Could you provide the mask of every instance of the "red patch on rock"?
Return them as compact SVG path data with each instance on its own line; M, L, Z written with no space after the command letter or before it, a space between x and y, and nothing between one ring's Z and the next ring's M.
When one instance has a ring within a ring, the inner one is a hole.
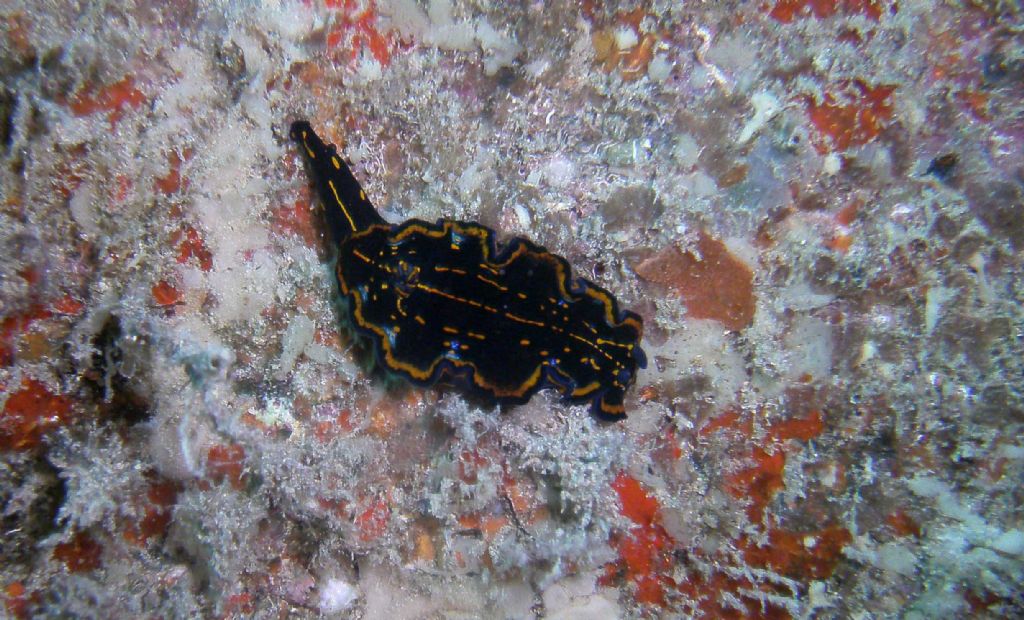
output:
M54 558L64 563L68 570L74 573L88 572L101 567L101 559L102 547L85 532L77 532L69 542L59 544L55 546L53 553Z
M683 252L671 245L639 264L634 271L645 280L668 286L677 291L682 297L690 316L694 318L717 320L730 330L739 331L751 324L755 310L755 298L753 292L753 274L747 265L730 253L724 243L701 232L697 246L697 252Z
M86 157L90 151L84 143L66 148L62 153L63 157L54 166L51 182L54 190L65 199L69 199L85 180L89 174L90 166L89 161Z
M25 586L25 584L19 581L13 581L5 586L3 590L3 606L12 619L22 620L32 617L32 606L39 605L40 599L39 592L30 592Z
M9 396L0 415L0 450L29 450L38 446L45 434L69 421L71 410L71 401L65 397L51 393L43 383L33 379L23 379L22 388Z
M805 533L798 533L775 529L768 532L768 543L760 547L741 537L740 544L746 561L754 566L767 568L791 578L802 580L821 580L829 577L841 558L843 548L852 541L852 536L846 528L835 526L818 531Z
M763 546L754 545L745 535L735 542L743 556L744 564L735 567L733 559L721 554L706 555L698 550L694 552L710 570L703 570L692 567L686 568L677 588L679 592L694 601L701 612L697 617L734 620L747 620L752 619L779 620L792 618L785 606L772 603L770 597L791 598L797 593L777 581L751 578L751 568L767 570L781 574L803 583L830 577L842 556L842 550L853 538L843 527L832 527L802 534L772 529L768 534L768 542Z
M351 434L355 429L355 424L353 418L351 409L345 408L337 411L333 419L321 420L317 422L314 427L314 435L322 442L329 442L339 436Z
M113 201L117 203L124 203L127 199L133 184L131 178L123 174L119 174L116 178L113 186L111 190Z
M364 542L370 542L382 536L386 531L390 514L390 509L387 502L382 497L369 502L358 515L356 519L356 524L359 530L359 537Z
M181 293L173 286L168 282L161 280L152 287L151 292L156 305L162 307L167 307L175 305L182 301Z
M219 482L226 480L236 489L240 490L244 487L243 480L243 472L245 460L245 449L239 445L222 445L218 444L209 448L207 456L206 471L206 476L214 482Z
M838 13L852 16L861 15L878 23L882 13L882 8L877 0L778 0L769 12L769 16L782 23L790 23L799 18L812 16L818 19L823 19L834 16Z
M692 563L678 563L674 554L682 552L663 526L657 499L638 481L623 473L612 484L619 497L622 514L635 524L631 531L614 534L610 542L619 553L619 560L605 567L602 585L615 585L624 579L635 583L637 602L661 606L668 606L670 596L677 592L692 600L703 617L731 619L781 619L791 617L785 606L771 603L767 597L791 598L798 593L779 583L749 576L743 570L753 567L774 571L804 583L829 577L842 557L842 550L853 538L845 528L834 527L803 533L766 528L769 543L762 547L755 544L745 534L732 542L744 557L737 566L735 558L717 554L707 556L698 549L689 552L703 557L701 564L711 567L709 571L694 568ZM763 430L761 445L748 446L754 438L755 426L752 413L728 411L709 421L698 432L699 437L708 437L720 431L726 431L727 441L737 441L742 449L750 451L752 465L726 477L724 487L733 497L749 500L747 515L752 524L764 523L767 505L783 487L787 451L800 449L793 441L807 441L821 435L826 429L821 411L809 407L799 409L804 414L776 422Z
M602 585L612 585L618 575L636 584L635 598L638 603L666 606L666 591L675 587L675 583L670 576L674 564L672 553L675 542L660 523L659 505L656 499L636 480L623 472L617 476L611 485L619 497L622 514L635 523L631 531L614 534L611 542L618 552L620 560L607 566L606 573L601 579Z
M5 317L0 323L0 367L9 367L15 362L18 340L21 335L29 330L32 324L36 321L49 318L53 315L40 304L33 304L28 310L21 314Z
M749 416L743 416L737 411L729 410L712 419L699 430L699 436L708 436L719 430L730 429L739 431L744 437L748 437L752 434L753 430L752 422Z
M745 468L727 477L725 487L737 499L750 498L750 503L747 509L748 518L754 523L761 523L767 506L777 492L784 488L783 476L786 461L785 442L789 440L808 441L821 435L825 428L821 412L814 409L803 418L791 418L774 422L766 431L766 440L764 444L771 452L757 445L751 448L752 467ZM706 437L720 430L737 431L744 440L750 440L754 432L752 416L732 411L727 411L704 425L699 431L699 436Z
M956 100L976 119L980 121L987 121L991 120L991 116L989 112L989 103L990 95L983 92L968 90L957 91L955 96Z
M168 480L155 480L147 487L143 510L144 516L136 522L131 522L126 525L123 535L125 540L138 546L143 546L152 538L162 537L166 532L171 520L178 493L180 489L178 484Z
M383 34L377 29L378 18L375 2L368 2L362 7L352 0L328 0L325 8L337 10L335 23L327 35L326 44L329 51L348 44L350 52L349 61L356 61L365 48L384 68L390 63L392 51L395 47L395 36L391 33Z
M182 156L176 151L171 151L168 157L169 169L167 175L154 179L154 189L168 196L176 193L184 189L188 186L188 182L182 178L180 170L183 162ZM184 162L190 158L190 153L185 153Z
M622 508L622 514L638 525L648 526L654 523L658 514L659 506L656 499L647 493L638 481L624 473L620 473L612 484L619 497Z
M4 605L5 609L10 616L19 620L30 617L29 608L32 601L28 595L24 584L20 582L13 582L4 587Z
M474 449L472 450L464 450L460 453L458 461L458 475L460 480L466 484L476 484L478 480L478 473L487 463L487 459L481 454L479 450Z
M70 103L70 109L77 116L86 116L99 112L108 112L109 121L113 124L122 116L125 109L138 107L147 101L145 95L135 87L132 77L126 77L118 82L95 89L87 89L79 92Z
M755 446L752 455L754 466L740 471L728 477L725 488L737 499L749 498L750 502L747 508L748 517L752 523L761 523L767 506L778 491L784 488L783 474L786 460L784 452L778 450L770 454L759 447Z
M778 440L784 440L795 439L801 441L808 441L821 435L824 430L823 418L820 411L814 410L805 418L791 418L779 421L771 425L769 432L772 437Z
M841 84L836 93L826 93L820 102L813 99L806 101L809 118L819 135L814 144L819 152L825 153L831 150L843 151L851 147L867 144L876 138L883 129L885 121L891 118L894 109L890 98L896 86L887 85L871 86L859 79Z
M85 310L85 304L69 295L65 295L65 296L55 301L51 306L54 312L58 314L73 316L80 314Z
M295 203L283 205L272 212L271 227L275 230L298 235L306 245L314 248L319 247L321 240L321 228L315 220L314 211L310 207L309 199L299 199Z
M920 537L922 532L919 524L911 516L900 510L898 510L887 517L886 522L898 536L909 536Z
M249 617L256 611L252 594L247 592L241 592L229 595L226 599L224 605L224 610L221 618L242 617Z
M785 608L764 600L761 594L786 595L765 584L754 584L747 578L739 575L742 571L733 571L731 575L720 569L716 568L708 573L691 569L678 586L678 591L696 602L703 615L697 617L719 620L787 620L792 617Z
M177 262L182 265L194 258L198 263L201 270L207 272L211 270L213 266L212 259L212 254L207 247L200 234L194 227L186 225L182 230L172 236L172 243L178 243L178 250Z

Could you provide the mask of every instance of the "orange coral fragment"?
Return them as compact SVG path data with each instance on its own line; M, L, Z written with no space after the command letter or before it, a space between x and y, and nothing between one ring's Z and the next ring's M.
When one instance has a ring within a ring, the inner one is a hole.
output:
M725 244L701 232L699 237L696 252L682 252L674 246L669 246L636 266L636 273L643 279L672 287L681 295L691 318L719 320L728 330L741 331L752 322L755 310L755 299L753 291L753 273L747 265L731 254Z
M647 74L648 67L653 57L659 38L656 33L643 31L642 22L649 15L646 9L640 7L627 12L620 11L615 15L613 23L599 29L595 29L591 40L594 50L595 61L600 64L604 72L609 73L618 68L624 80L631 81L639 79ZM620 48L616 33L621 29L631 31L636 38L635 44L625 48ZM596 18L595 13L590 18Z
M166 532L171 520L179 489L178 485L168 480L161 480L151 483L146 493L146 503L144 509L144 516L140 521L127 524L123 536L125 540L138 546L144 546L149 539L162 536Z
M327 34L326 43L328 51L334 49L349 41L351 45L350 50L350 60L355 61L364 49L368 50L380 65L387 66L390 62L396 39L393 33L381 34L377 28L377 10L374 2L370 2L361 7L351 0L332 0L327 3L327 8L339 10L337 21L334 26Z
M243 486L243 471L245 460L245 449L239 445L222 445L218 444L209 448L207 456L206 471L207 476L216 483L227 479L233 488L241 490Z
M797 18L813 16L818 19L824 19L840 13L847 15L861 15L877 22L881 18L882 8L876 0L778 0L769 12L769 16L782 23L791 23Z
M152 287L151 292L156 304L161 307L167 307L175 305L182 301L182 297L180 292L168 282L161 280Z
M689 598L695 600L703 615L698 617L720 620L788 620L792 617L784 608L758 598L758 589L774 595L773 590L762 585L755 586L748 578L728 574L720 569L714 569L708 574L693 570L679 585L678 590Z
M182 230L172 238L172 242L179 242L179 250L177 258L177 262L181 264L186 264L192 257L196 259L202 271L209 271L213 268L212 254L207 247L200 234L194 227L186 225Z
M770 454L759 447L754 446L752 455L755 465L731 475L727 478L726 488L735 498L749 498L751 502L747 508L748 517L752 523L762 523L765 509L776 493L784 487L783 474L786 459L784 452L778 450Z
M22 388L9 396L0 415L0 450L30 450L39 445L44 435L67 422L71 413L71 401L63 396L53 395L42 382L27 378L22 380Z
M769 430L770 435L774 438L780 440L796 439L802 441L808 441L817 437L825 430L821 412L814 409L806 418L792 418L773 423Z
M120 81L93 91L84 90L79 92L70 103L70 109L76 116L85 116L104 111L109 113L108 118L113 124L122 116L125 109L138 107L147 101L145 95L135 87L132 77L126 77Z
M622 514L635 523L645 526L653 524L657 515L659 506L655 498L647 493L638 481L624 473L620 473L613 482L612 486L619 496L622 508Z
M886 521L898 536L906 536L911 535L916 537L920 537L922 532L919 524L910 516L901 510L897 510L888 516Z
M838 96L831 93L826 93L821 103L811 99L807 104L809 119L820 135L815 144L818 151L824 153L830 150L844 151L852 146L860 146L874 140L882 131L884 122L892 117L893 107L890 98L896 87L889 85L870 86L859 79L842 85Z
M458 463L459 479L466 484L475 484L478 480L478 471L487 464L486 458L480 454L479 450L463 450L459 456Z
M294 203L284 205L272 212L271 228L298 235L306 246L318 247L320 243L320 228L315 221L314 214L308 199L300 199Z
M659 504L638 481L623 472L617 476L612 485L619 497L622 514L631 520L635 525L630 532L613 535L612 542L619 554L620 562L606 566L606 574L601 581L603 585L611 585L618 571L636 585L636 602L661 606L666 606L666 589L675 588L675 582L668 576L672 571L673 561L671 555L675 542L660 523Z
M644 33L640 39L639 44L622 53L621 73L624 79L628 81L634 81L646 75L648 67L654 56L654 50L658 40L656 36L650 33Z
M85 532L77 532L69 542L59 544L55 546L53 553L54 558L63 562L69 571L76 573L87 572L101 567L101 559L102 547Z
M169 169L167 175L154 179L154 189L168 196L175 193L187 187L187 181L183 181L180 170L183 159L176 151L172 151L168 157ZM184 159L188 160L188 153Z
M29 606L31 602L30 598L26 596L27 592L23 583L19 582L13 582L4 587L4 606L8 614L14 618L20 619L29 617Z
M59 314L74 316L80 314L85 309L85 304L70 295L66 295L59 299L52 304L52 307L55 312Z
M853 238L851 235L839 234L832 237L826 244L829 248L844 255L852 246L853 242Z
M736 498L747 498L751 501L746 512L753 523L760 523L763 519L765 509L776 493L784 487L783 476L786 460L783 442L790 440L808 441L819 436L825 428L821 411L813 410L805 418L792 418L776 422L766 430L766 445L773 449L770 453L758 445L750 450L754 465L733 474L726 479L726 489ZM735 430L745 437L751 437L754 431L752 416L732 411L727 411L703 426L698 433L702 436L708 436L719 430Z
M745 436L749 436L753 431L752 422L749 415L741 417L739 412L733 410L729 410L705 424L699 431L699 436L707 436L712 434L719 429L731 429L740 431Z
M126 201L133 184L131 178L124 174L120 174L116 177L112 191L112 197L115 203L122 203Z
M990 120L990 115L988 110L989 94L983 92L963 90L956 93L956 99L967 108L976 119L982 121Z
M240 592L228 596L224 604L224 613L222 617L226 618L234 616L247 617L251 616L254 612L255 608L252 594L248 592Z
M18 340L23 333L27 332L34 322L52 317L50 312L40 304L34 304L23 313L6 317L0 322L0 367L6 367L15 363ZM31 274L24 274L30 277Z
M854 200L838 212L835 218L837 224L844 227L849 226L854 222L858 211L862 205L861 200Z
M356 428L352 419L352 413L350 409L346 408L338 412L334 419L316 421L314 429L314 433L318 440L326 443L343 434L349 434Z
M387 502L383 498L379 498L370 502L359 514L356 519L356 524L359 530L359 537L364 542L370 542L382 536L386 531L390 515L390 509Z
M808 533L797 533L774 529L769 532L767 545L758 546L746 540L741 540L741 546L744 550L744 559L753 566L765 567L794 579L817 580L828 578L841 558L843 548L852 541L852 536L846 528L836 526Z
M485 540L490 541L509 523L509 519L502 515L480 515L475 513L466 515L459 516L457 520L462 528L475 530L479 530Z

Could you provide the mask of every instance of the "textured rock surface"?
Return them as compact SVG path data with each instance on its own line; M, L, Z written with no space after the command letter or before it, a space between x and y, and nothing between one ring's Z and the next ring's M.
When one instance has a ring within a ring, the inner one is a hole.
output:
M1017 4L790 0L740 4L366 0L283 1L260 8L187 3L64 4L12 1L0 8L0 515L3 521L0 603L11 617L686 617L1020 617L1024 574L1021 256L1024 185L1024 19ZM544 392L522 407L485 409L450 390L410 388L372 371L368 353L341 324L323 222L287 127L305 117L341 149L386 218L475 218L509 236L526 233L644 316L648 366L627 398L628 421L606 426Z

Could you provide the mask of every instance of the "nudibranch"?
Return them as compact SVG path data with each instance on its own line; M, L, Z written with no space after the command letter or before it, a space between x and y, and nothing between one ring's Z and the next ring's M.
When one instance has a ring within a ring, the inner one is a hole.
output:
M378 364L418 385L451 384L477 396L501 403L523 403L541 388L554 388L570 402L590 402L592 412L603 420L616 420L625 418L624 396L647 361L641 348L642 320L635 312L622 311L611 293L586 279L573 277L568 261L525 239L517 237L499 245L494 231L478 223L442 219L432 224L415 218L396 225L383 220L334 146L325 144L306 121L296 121L290 134L301 146L312 173L338 253L336 276L341 293L347 298L349 317L356 331L372 340Z

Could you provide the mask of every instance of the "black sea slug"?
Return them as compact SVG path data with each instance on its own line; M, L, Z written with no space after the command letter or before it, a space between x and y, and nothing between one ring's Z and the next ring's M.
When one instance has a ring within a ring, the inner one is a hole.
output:
M379 364L421 386L441 381L494 401L524 403L540 388L554 388L572 402L590 402L594 415L613 420L625 418L624 395L647 360L641 348L642 320L636 313L620 310L616 299L603 288L582 278L574 278L566 260L523 238L514 238L499 246L494 231L478 223L442 219L432 223L414 219L391 225L380 216L333 145L326 145L305 120L292 124L291 137L301 145L311 169L339 255L336 270L341 293L347 298L351 321L358 332L372 339Z

